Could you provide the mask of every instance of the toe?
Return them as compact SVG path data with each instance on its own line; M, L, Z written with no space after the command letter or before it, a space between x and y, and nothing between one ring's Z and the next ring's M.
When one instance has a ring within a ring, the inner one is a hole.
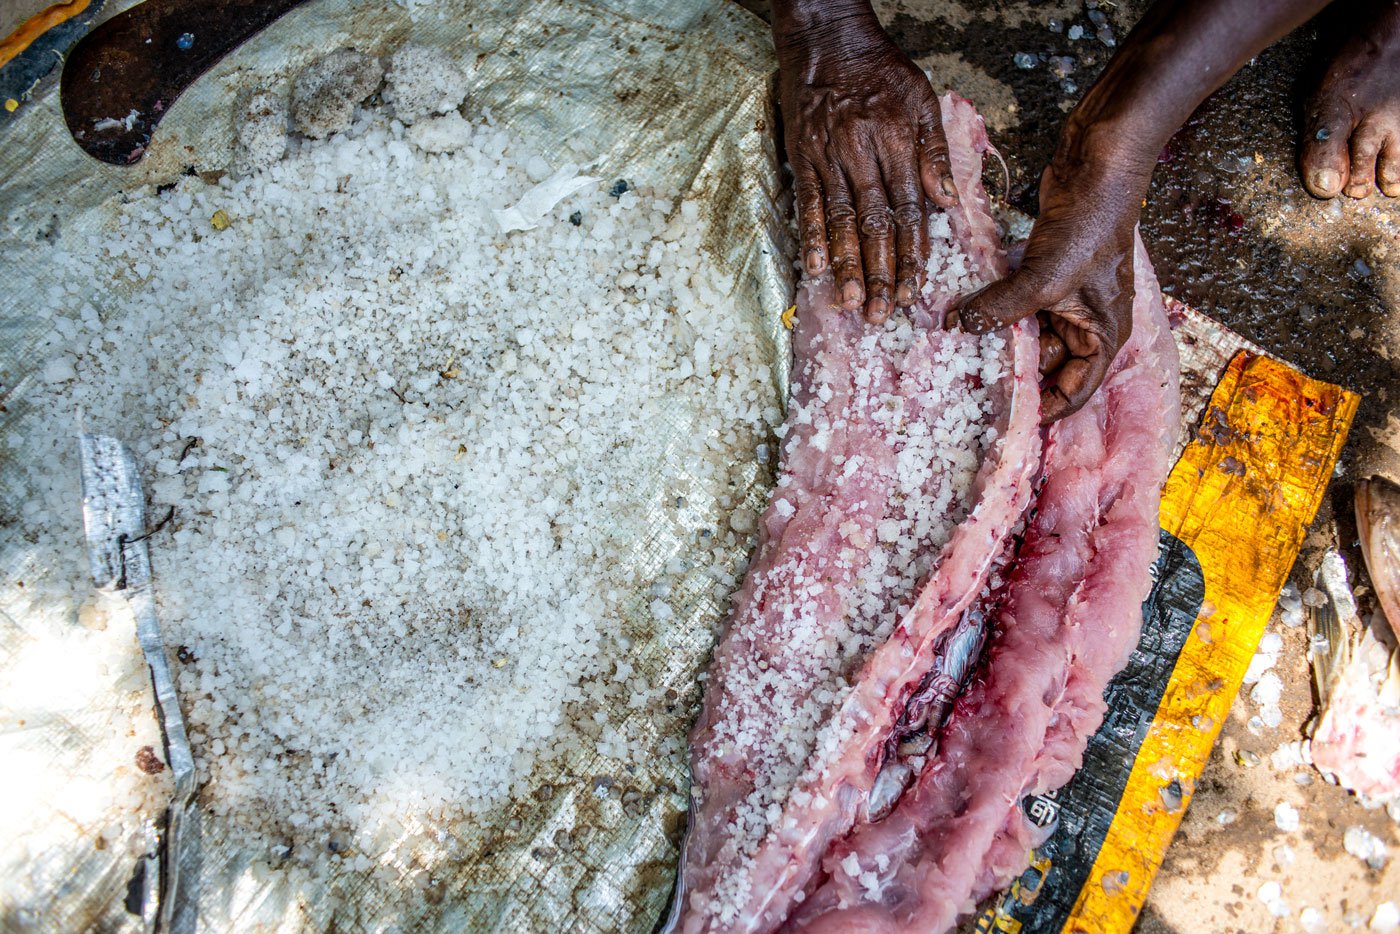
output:
M1385 130L1377 121L1363 120L1351 136L1350 147L1349 175L1344 194L1352 198L1363 198L1369 196L1375 188L1377 163L1380 151L1386 135Z
M1384 195L1391 198L1400 197L1400 132L1392 132L1387 138L1381 149L1377 167L1377 180L1378 186Z
M1348 183L1349 151L1348 142L1352 125L1350 111L1333 97L1325 97L1309 106L1300 160L1304 184L1314 196L1325 199L1337 196Z

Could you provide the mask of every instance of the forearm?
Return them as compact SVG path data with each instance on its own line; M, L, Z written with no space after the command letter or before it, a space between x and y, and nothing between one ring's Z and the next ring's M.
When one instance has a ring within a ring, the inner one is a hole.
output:
M1140 179L1144 185L1163 146L1204 99L1210 95L1250 59L1326 6L1326 0L1158 0L1125 40L1121 48L1065 123L1056 161L1107 163Z

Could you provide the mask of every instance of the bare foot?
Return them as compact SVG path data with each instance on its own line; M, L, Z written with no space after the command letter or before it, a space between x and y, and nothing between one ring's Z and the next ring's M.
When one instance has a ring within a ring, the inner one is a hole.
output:
M1351 38L1341 46L1306 105L1300 161L1305 186L1315 196L1329 199L1341 193L1353 198L1366 197L1375 187L1388 197L1400 197L1400 0L1370 0L1350 3L1348 12L1363 14L1352 21L1357 24Z

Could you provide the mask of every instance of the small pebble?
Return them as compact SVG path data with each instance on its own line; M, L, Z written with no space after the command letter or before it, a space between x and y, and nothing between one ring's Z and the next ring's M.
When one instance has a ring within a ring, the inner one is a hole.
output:
M1071 26L1068 30L1067 35L1070 40L1074 40L1076 41L1082 38L1085 34L1082 26L1076 24Z
M1025 52L1017 52L1013 57L1013 61L1016 66L1023 70L1029 70L1034 68L1037 63L1037 57L1033 54Z
M1073 56L1053 56L1048 59L1049 69L1054 76L1058 78L1063 78L1073 73L1077 62Z
M1291 910L1282 897L1282 887L1277 881L1270 881L1263 884L1258 891L1258 899L1263 902L1273 916L1281 918L1289 915Z
M1283 686L1281 678L1275 672L1269 671L1261 675L1251 691L1251 698L1255 703L1265 707L1269 707L1277 705L1281 699Z
M1291 833L1297 831L1300 825L1300 818L1297 809L1287 802L1280 802L1274 809L1275 823L1278 829L1286 833Z
M1098 28L1096 32L1096 38L1105 46L1113 49L1116 45L1116 39L1110 26L1105 25Z
M1361 258L1357 258L1351 266L1358 276L1365 278L1372 275L1372 268Z
M1062 34L1064 30L1064 23L1059 19L1054 17L1050 17L1047 23L1047 27L1051 33Z
M1280 867L1287 867L1292 865L1296 860L1296 854L1292 847L1286 844L1281 844L1273 848L1273 857Z
M1378 905L1369 922L1369 928L1374 931L1388 932L1400 929L1400 909L1394 901L1388 901Z
M1388 860L1387 848L1384 842L1361 826L1353 826L1346 830L1343 837L1344 848L1348 853L1367 864L1372 870L1381 870Z
M1237 764L1244 768L1252 768L1257 766L1261 762L1261 758L1258 754L1248 750L1237 750L1234 757Z
M1115 872L1107 872L1103 876L1100 883L1105 893L1111 896L1122 890L1127 884L1131 877L1129 872L1125 870L1120 870Z
M1302 593L1301 600L1304 606L1315 608L1320 608L1326 606L1328 602L1327 595L1315 587L1311 587Z
M1222 826L1227 826L1234 823L1238 817L1238 813L1232 809L1227 808L1221 811L1216 817L1216 822Z
M1330 649L1330 642L1327 637L1320 633L1316 633L1309 639L1309 650L1312 655L1322 655L1327 653Z
M1321 934L1326 931L1326 921L1321 911L1313 907L1306 907L1299 913L1299 924L1309 934Z
M1072 96L1077 94L1079 90L1077 83L1067 77L1060 82L1060 88L1064 94Z
M1255 653L1243 678L1243 684L1252 685L1258 682L1276 663L1276 655L1262 652Z

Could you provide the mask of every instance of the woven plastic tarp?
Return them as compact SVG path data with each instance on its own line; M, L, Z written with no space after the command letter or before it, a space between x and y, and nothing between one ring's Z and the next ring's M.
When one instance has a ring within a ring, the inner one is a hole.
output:
M23 419L40 418L25 402L46 361L41 349L64 313L37 309L102 304L103 291L121 288L120 275L56 302L45 298L55 279L44 258L53 246L79 252L126 193L172 180L188 167L217 171L229 162L235 101L248 88L285 83L316 57L346 45L381 56L412 40L477 62L468 105L547 151L589 167L591 174L677 191L702 204L708 258L737 282L725 311L771 340L773 405L785 397L787 342L779 318L792 287L785 205L771 128L771 45L763 22L724 0L642 3L535 0L482 4L445 0L407 11L394 3L322 1L298 8L223 61L176 102L139 165L117 169L89 159L69 140L53 86L38 88L0 137L0 242L5 286L0 291L0 440ZM188 823L175 929L418 928L533 931L648 930L664 910L684 821L687 782L681 741L698 694L696 675L711 646L721 607L698 572L674 590L675 619L656 623L644 609L653 597L637 593L633 665L677 700L659 709L604 711L614 725L649 748L673 750L634 764L581 753L557 773L533 776L535 791L495 814L398 854L372 873L345 872L323 889L269 852L240 850L217 820L197 806ZM53 679L68 647L102 639L109 663L70 690L0 691L0 757L26 777L13 779L1 826L15 842L0 859L4 926L61 930L141 928L139 860L170 791L168 771L150 777L141 801L114 801L97 782L75 782L73 763L100 760L129 773L139 747L161 744L132 620L95 598L84 555L76 425L70 459L40 466L0 460L0 681L22 686ZM690 412L670 410L644 448L640 485L685 489L687 510L656 517L632 559L653 570L697 547L695 529L724 520L719 497L762 500L767 480L749 452L733 452L735 490L691 486L666 451L688 428ZM36 478L41 471L69 489L72 498L50 506L70 534L41 538L72 543L59 550L34 545ZM159 593L160 537L149 541ZM121 437L121 424L87 427ZM747 542L733 548L735 565L746 557ZM105 16L132 5L109 3Z

